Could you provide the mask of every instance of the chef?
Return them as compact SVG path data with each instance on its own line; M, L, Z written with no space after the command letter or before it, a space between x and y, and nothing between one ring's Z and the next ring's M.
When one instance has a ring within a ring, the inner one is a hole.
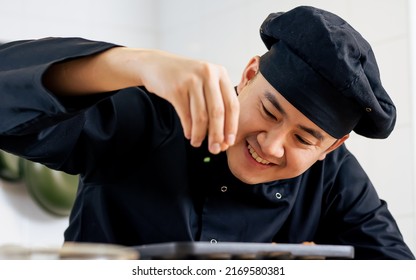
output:
M265 54L251 58L244 69L239 84L234 89L224 68L210 63L185 58L161 51L131 48L79 38L48 38L7 43L0 47L0 149L71 174L80 174L79 188L65 235L65 241L110 243L130 246L171 241L258 242L338 244L354 246L356 259L414 259L384 201L380 199L369 178L345 143L352 131L368 138L387 138L395 126L396 108L381 83L376 61L370 45L357 31L337 15L313 7L301 6L287 12L270 14L260 27L260 35L268 50Z

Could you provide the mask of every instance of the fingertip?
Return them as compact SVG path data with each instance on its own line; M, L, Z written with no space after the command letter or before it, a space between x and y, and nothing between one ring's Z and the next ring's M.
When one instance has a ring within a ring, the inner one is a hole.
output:
M226 151L229 147L229 145L225 143L224 143L222 144L221 145L221 151Z
M191 139L190 133L184 130L183 133L184 133L184 137L188 140L192 140Z
M209 149L212 154L217 154L221 152L221 147L219 143L214 143L210 145Z
M191 145L194 147L200 147L202 143L199 141L197 141L193 139L191 139Z
M235 134L228 134L226 138L226 143L230 146L234 145L235 141Z

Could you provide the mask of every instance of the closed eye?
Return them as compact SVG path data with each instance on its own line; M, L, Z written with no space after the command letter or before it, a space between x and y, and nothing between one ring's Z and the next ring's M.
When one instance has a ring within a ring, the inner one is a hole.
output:
M265 107L263 103L262 102L262 107L265 114L270 118L274 120L277 120L277 118Z
M306 145L313 145L313 144L305 140L305 139L298 135L295 135L296 138L301 144Z

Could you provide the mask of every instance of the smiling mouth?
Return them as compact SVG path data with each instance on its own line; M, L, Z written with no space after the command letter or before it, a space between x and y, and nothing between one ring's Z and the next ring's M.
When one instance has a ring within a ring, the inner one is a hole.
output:
M253 159L257 161L259 163L264 165L268 165L272 163L260 157L256 152L251 146L249 143L247 146L249 152Z

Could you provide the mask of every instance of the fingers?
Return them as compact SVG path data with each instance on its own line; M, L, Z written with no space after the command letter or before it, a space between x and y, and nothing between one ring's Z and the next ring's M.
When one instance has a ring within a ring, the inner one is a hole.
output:
M224 133L225 141L226 145L230 146L234 144L237 133L238 128L239 112L239 103L236 92L234 88L231 84L231 82L228 78L228 75L225 75L226 78L220 80L220 89L223 97L224 107L224 114L225 112L224 121Z
M218 79L212 79L210 78L205 85L204 90L208 116L208 146L211 153L215 154L219 153L223 149L228 147L224 145L225 140L224 132L225 112L225 108L222 95L221 90Z
M209 149L211 153L216 154L227 149L229 146L234 144L238 123L239 105L236 94L233 87L224 68L218 66L214 73L214 77L209 76L209 79L205 85L204 91L208 115L208 137Z
M182 104L176 104L173 102L176 112L177 112L181 122L183 129L183 131L185 138L191 140L192 138L192 118L190 109L190 105L189 96L187 96L182 99Z
M200 61L185 58L163 52L151 52L141 58L141 64L149 65L146 70L139 73L140 79L140 85L144 85L148 90L167 100L173 105L179 116L183 129L185 137L190 140L192 146L199 147L207 136L210 152L216 154L227 149L234 141L237 132L239 109L239 105L236 94L224 67Z
M191 104L192 128L192 135L191 144L198 147L202 142L208 132L208 146L211 153L216 154L227 149L229 146L234 144L238 123L239 105L236 94L233 88L226 72L224 68L219 66L207 65L203 77L204 77L202 91L198 86L193 93L190 94Z
M194 88L190 94L190 102L191 124L191 145L195 147L199 147L205 138L208 130L208 126L209 120L206 103L205 101L204 92L202 87L202 83L199 83L198 86L192 87Z

